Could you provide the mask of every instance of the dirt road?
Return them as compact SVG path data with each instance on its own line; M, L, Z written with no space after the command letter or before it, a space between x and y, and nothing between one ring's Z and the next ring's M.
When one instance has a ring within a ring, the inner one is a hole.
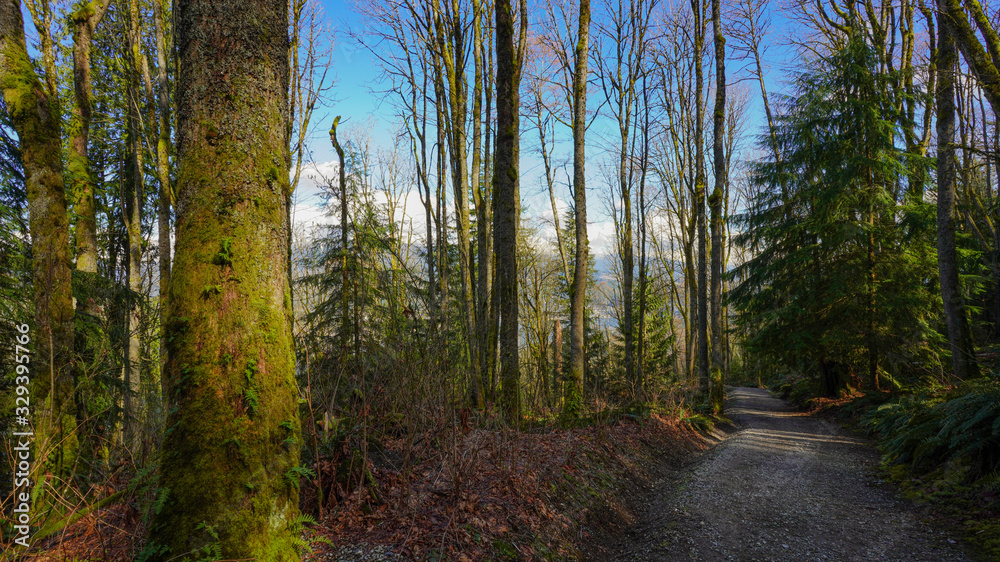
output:
M726 414L736 424L730 436L683 473L679 481L663 482L650 504L650 511L626 533L614 556L618 560L811 560L916 560L927 561L972 560L955 540L921 522L910 506L877 478L878 455L872 446L821 419L797 412L763 389L737 388L730 392Z

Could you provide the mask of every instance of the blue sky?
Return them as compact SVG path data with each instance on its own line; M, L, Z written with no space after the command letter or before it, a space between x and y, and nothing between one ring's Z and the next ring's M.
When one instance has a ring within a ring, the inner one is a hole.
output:
M333 60L336 82L328 106L317 111L310 146L314 160L320 168L330 170L329 163L336 159L327 134L334 115L342 115L344 133L349 134L353 126L370 130L374 144L388 146L394 143L395 122L391 105L382 101L376 92L383 87L383 77L378 63L369 51L352 40L351 32L361 32L363 23L351 4L342 0L324 0L323 5L326 17L336 31ZM590 213L592 248L598 255L612 252L613 224L607 212L608 189L600 171L601 160L607 158L607 143L600 138L609 136L611 124L598 119L588 132L588 209ZM521 195L526 215L539 218L541 226L551 221L551 209L544 183L542 163L537 153L537 132L522 119ZM779 45L771 45L767 54L773 62L767 76L768 93L774 95L784 90L781 69L788 61ZM757 82L746 82L743 87L749 88L750 100L747 134L751 138L765 122ZM776 10L772 10L772 37L788 37L789 24ZM299 205L314 205L318 203L314 189L306 179L301 189ZM557 125L557 138L560 144L556 152L556 161L563 160L561 152L568 148L569 134L566 128ZM557 193L562 211L570 195L566 185L559 185ZM736 73L744 64L730 59L727 63L729 73ZM595 27L604 9L603 4L594 3ZM588 105L592 110L600 101L592 93ZM318 210L299 213L304 217L314 217ZM706 132L706 142L710 142L710 128ZM729 79L732 83L738 77L730 75ZM565 173L559 172L559 179L565 178Z

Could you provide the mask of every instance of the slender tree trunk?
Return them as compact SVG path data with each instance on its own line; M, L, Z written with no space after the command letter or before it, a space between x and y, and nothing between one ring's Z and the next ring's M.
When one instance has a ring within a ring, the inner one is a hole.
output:
M76 241L76 267L78 271L93 274L97 273L97 241L94 190L95 184L88 155L89 135L92 107L91 50L94 30L106 11L110 0L85 0L77 4L71 15L73 34L74 103L67 132L69 139L66 166L66 177L76 219L75 237ZM84 301L78 305L81 310L96 315L98 311L96 306Z
M707 183L705 171L704 152L704 97L703 54L705 29L703 0L692 0L692 9L695 15L694 46L696 90L695 155L696 174L695 183L695 194L692 206L696 220L698 254L697 259L697 331L696 344L700 390L707 395L710 389L708 322L708 276L707 231L705 203Z
M697 209L693 208L687 222L688 238L684 243L683 252L685 262L684 269L685 290L688 313L685 320L686 368L686 373L691 384L698 382L697 378L698 342L698 285L696 254L696 244L699 222Z
M629 170L628 132L627 117L625 117L626 123L621 130L621 149L619 155L619 180L623 207L621 243L623 316L621 330L623 334L624 348L625 378L631 389L631 400L637 400L637 383L635 371L635 349L633 300L635 259L634 254L631 182Z
M938 192L937 209L938 256L940 282L955 376L962 380L977 376L979 372L959 284L955 229L956 217L955 201L956 195L955 148L953 143L955 128L955 68L957 61L957 51L951 29L951 21L945 16L938 21L938 85L936 100L938 110L937 131L938 147L937 188ZM939 9L944 11L947 0L939 0Z
M465 51L466 43L457 0L451 0L450 21L440 17L441 26L450 33L446 36L442 33L440 41L445 67L450 106L449 144L451 148L451 157L457 233L461 292L463 329L466 343L469 380L469 395L475 397L479 393L477 382L479 357L471 269L470 220L468 207L469 189L469 177L467 173L467 137L466 128L467 106L467 83L465 77Z
M575 268L573 279L569 280L571 305L570 326L569 371L566 378L563 415L568 418L577 418L582 410L584 373L585 366L584 329L588 278L589 242L587 228L587 208L585 184L585 157L586 103L590 23L591 19L590 0L580 0L578 38L575 53L575 68L573 78L574 201L575 209L575 229L576 243L574 264Z
M645 368L646 344L646 322L648 283L647 258L647 246L648 234L646 190L646 177L648 166L650 140L649 135L649 105L646 75L644 73L642 90L643 112L642 135L643 144L640 160L640 174L638 190L639 234L639 271L638 328L636 367L637 389L637 400L645 401L646 380L647 376Z
M338 163L341 214L340 218L341 244L341 342L341 368L345 368L348 363L349 340L351 331L350 310L350 295L349 288L350 282L348 256L348 199L346 175L345 153L337 136L337 132L340 116L336 116L330 130L331 142L338 156Z
M76 268L88 288L97 281L97 243L95 191L95 182L89 158L89 133L92 111L91 49L94 30L108 7L110 0L96 1L85 0L78 3L70 15L73 37L73 69L74 103L66 132L69 138L66 160L66 171L65 178L72 214L75 218ZM90 375L81 367L93 361L97 352L92 342L104 337L103 330L95 325L86 336L76 339L78 360L74 375L77 382ZM76 303L77 314L84 318L89 317L99 321L104 319L103 310L94 294L88 289ZM88 419L87 404L77 396L77 420Z
M33 351L31 371L31 394L35 439L33 473L30 478L36 487L47 486L46 472L63 479L69 477L77 459L78 441L73 395L74 384L71 368L74 314L71 283L69 233L61 148L60 103L42 84L27 53L20 2L16 0L0 0L0 87L14 128L17 133L23 163L29 211L29 226L32 242L32 271L35 324L29 335L27 346ZM48 494L43 488L43 496L35 502L47 502Z
M713 115L714 135L713 141L714 188L709 200L711 211L711 319L712 349L711 400L716 413L721 413L723 406L722 374L724 367L724 340L722 316L722 280L724 240L723 209L723 194L726 188L727 174L725 150L725 123L726 89L725 60L725 38L722 32L720 0L712 0L712 6L716 68L716 85L715 106Z
M495 158L494 195L495 212L493 224L497 258L496 281L500 312L500 372L502 409L509 424L520 423L521 411L519 379L518 336L518 295L517 238L519 207L519 88L522 60L515 46L513 7L510 0L495 0L497 55L497 137ZM521 35L525 34L527 22L526 5L521 0Z
M553 357L553 366L552 393L553 401L550 406L555 406L561 393L561 388L560 384L563 378L563 347L562 322L557 315L553 322L553 335L552 339Z
M874 232L876 220L875 213L871 208L868 219L869 225L869 233L867 242L868 294L868 319L867 334L868 338L867 347L869 363L869 380L876 391L880 390L878 375L878 353L876 323L876 260L875 251L876 245Z
M481 183L482 150L483 96L483 59L482 6L480 0L472 0L473 18L473 41L474 75L472 120L473 126L471 183L476 215L476 303L475 320L476 358L474 365L477 370L473 378L471 401L476 408L483 408L485 404L485 391L488 378L487 369L488 356L487 324L489 316L489 293L491 257L487 252L490 219L487 215L488 196Z
M158 228L158 262L161 327L165 318L166 304L166 296L168 292L171 264L171 209L174 204L174 192L170 177L169 157L171 150L170 89L168 59L168 44L164 14L166 10L165 0L153 0L153 7L157 65L156 89L159 121L156 154L156 167L160 189L157 212ZM163 373L166 363L166 342L161 328L160 347L160 365L161 387L163 384Z
M141 308L138 296L142 292L141 265L143 236L141 231L144 194L144 169L143 144L140 135L141 127L139 69L141 54L138 6L137 0L131 0L129 15L129 44L130 50L126 101L128 105L127 116L127 171L124 185L123 202L124 220L128 237L128 257L127 268L129 288L132 293L132 306L127 318L128 354L123 368L126 387L125 402L126 422L124 430L125 443L131 448L133 454L139 457L141 448L142 430L145 423L145 401L142 384L142 371L140 363L140 338Z
M300 428L291 323L292 314L287 254L289 182L287 163L288 1L240 0L178 0L174 11L179 55L177 91L177 245L168 298L166 337L168 344L167 385L172 407L168 415L160 467L160 489L169 491L151 526L150 543L167 551L158 555L161 560L176 558L216 543L225 559L298 560L298 473Z
M543 116L543 107L541 90L535 87L535 115L537 119L540 145L540 153L542 157L550 204L553 214L553 222L558 250L565 277L568 283L571 278L568 259L566 255L564 239L559 220L555 194L555 179L546 134L546 122Z
M439 301L441 309L441 318L444 322L448 317L448 307L450 303L448 296L450 267L448 260L449 253L447 207L446 203L447 191L445 187L448 173L447 166L446 117L447 113L444 106L447 102L443 81L441 65L439 60L434 60L435 72L435 94L439 103L435 104L437 128L437 174L435 223L438 249L437 258L437 263L439 286Z

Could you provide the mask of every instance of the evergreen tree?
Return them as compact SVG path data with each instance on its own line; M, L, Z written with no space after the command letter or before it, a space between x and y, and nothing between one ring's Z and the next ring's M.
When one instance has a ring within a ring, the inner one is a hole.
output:
M759 190L747 213L738 218L744 228L736 241L746 247L757 247L759 252L736 270L733 276L742 280L732 293L741 326L748 331L747 349L778 361L793 371L818 370L823 394L834 395L845 381L844 376L857 368L866 372L872 386L878 387L878 371L884 367L886 353L898 353L906 342L891 331L897 317L918 319L917 326L929 325L918 321L927 314L932 298L923 280L934 273L913 251L926 253L927 245L911 245L910 237L927 237L927 229L914 226L894 198L897 184L907 177L905 164L922 165L922 160L907 156L896 144L899 115L887 92L888 75L877 71L875 52L855 37L844 48L817 61L796 79L797 96L788 101L785 113L779 117L776 134L779 157L757 163L752 178ZM772 139L763 138L761 146L768 147Z

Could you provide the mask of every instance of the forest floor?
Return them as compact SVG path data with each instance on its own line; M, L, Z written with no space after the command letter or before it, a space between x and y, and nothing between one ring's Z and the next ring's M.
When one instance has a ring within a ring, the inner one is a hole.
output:
M871 444L816 415L800 412L762 389L737 388L730 391L725 413L734 423L727 438L684 471L659 483L647 512L621 536L610 551L593 557L597 560L922 560L926 561L975 560L957 539L940 530L931 517L900 497L895 489L878 477L879 454Z
M575 560L584 557L581 548L609 548L613 537L637 521L637 514L644 512L656 484L681 471L719 439L695 430L708 420L680 406L672 415L633 416L623 412L600 414L584 426L566 429L544 420L514 431L488 416L469 426L447 423L414 436L382 434L377 447L371 441L365 463L376 486L343 488L337 480L355 448L344 445L344 450L311 465L319 474L329 505L321 517L316 511L316 483L303 480L302 511L317 518L303 536L312 546L302 560L352 562L387 560ZM95 510L52 537L35 545L25 559L43 562L133 560L142 551L154 488L152 484L112 505ZM126 482L109 485L105 495L127 487Z
M369 454L368 464L377 487L377 497L364 487L349 491L328 489L337 499L304 537L314 545L304 559L349 562L381 560L683 560L975 560L962 543L942 530L937 517L901 498L896 488L879 478L879 452L867 441L816 415L797 411L763 389L732 388L725 408L729 423L703 435L694 429L697 419L684 409L674 416L620 417L569 430L545 426L520 430L452 427L411 441L385 439L383 452ZM153 496L148 492L92 513L33 550L32 560L132 560L143 547L144 507ZM334 480L338 462L329 458L317 467L328 485ZM315 487L303 486L303 510L315 509Z

